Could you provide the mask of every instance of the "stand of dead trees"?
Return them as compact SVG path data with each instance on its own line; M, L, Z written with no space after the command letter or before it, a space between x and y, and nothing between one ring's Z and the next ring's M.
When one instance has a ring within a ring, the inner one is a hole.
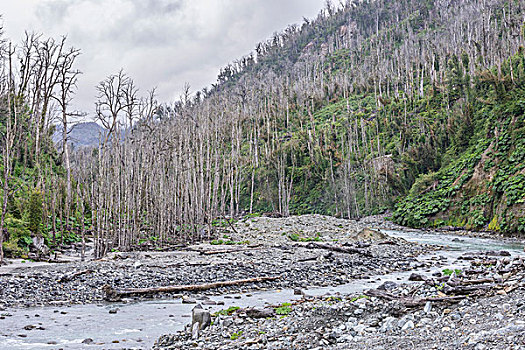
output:
M95 255L100 258L112 248L127 249L144 244L166 245L214 237L216 228L232 217L253 212L270 212L285 215L317 212L357 218L391 203L398 194L407 192L417 175L438 169L439 154L454 142L450 136L459 125L468 125L473 75L492 67L498 68L488 77L498 85L515 79L513 71L502 72L502 62L523 46L522 23L525 1L468 0L452 4L443 0L376 1L342 2L338 7L328 4L317 18L289 27L256 47L255 52L223 68L216 84L193 95L188 86L176 104L158 104L154 90L142 97L133 80L122 71L105 79L97 86L96 119L106 130L97 149L79 150L72 154L68 145L68 127L76 114L68 108L79 72L74 68L78 50L66 48L65 39L58 41L29 33L18 47L1 42L1 100L3 165L1 233L11 193L17 190L11 174L18 165L36 170L30 186L42 195L42 226L52 233L51 240L62 244L74 222L82 237L91 230L95 241ZM61 156L54 160L50 137L55 111L62 126ZM430 116L425 112L432 95L444 116ZM404 169L397 169L393 158L408 160ZM52 169L58 161L65 170L65 177ZM394 146L386 144L388 140L396 140ZM395 171L405 172L401 180Z
M27 33L20 44L16 45L4 38L0 32L0 111L2 159L2 208L0 224L0 263L3 259L3 243L10 235L10 223L28 216L30 236L42 237L42 228L52 227L51 232L56 243L57 232L59 232L62 242L69 229L68 224L70 218L75 215L75 199L71 174L67 133L73 115L69 109L69 103L74 92L77 77L80 73L75 68L75 62L80 50L67 47L65 36L59 40L45 38L40 34ZM56 121L60 121L64 129L61 146L62 156L57 153L51 137ZM64 162L67 174L63 179L54 169ZM30 237L23 236L11 239L29 239ZM34 213L23 213L34 209ZM33 199L37 205L30 205ZM15 231L17 235L26 234Z
M446 1L384 1L349 2L336 7L330 5L315 19L300 26L292 26L257 46L256 51L221 70L217 83L192 97L188 87L178 103L158 106L153 95L140 99L132 80L121 72L103 81L98 88L97 117L109 132L102 139L95 156L88 152L77 156L78 178L89 183L86 187L95 221L99 257L111 247L127 248L141 242L193 241L214 236L214 226L224 218L259 211L277 212L281 215L320 211L355 218L389 203L403 191L407 192L416 175L438 167L432 161L451 141L439 133L431 132L433 120L423 113L411 113L425 96L441 94L440 109L468 107L473 73L499 66L523 44L521 29L524 1L470 0L450 7ZM395 166L384 142L386 136L400 139L394 151L399 157L406 155L419 164L417 169L408 169L405 183L395 177ZM463 121L449 119L441 122L451 128ZM304 183L327 184L324 188L305 188ZM405 104L403 108L389 108L392 101ZM343 123L335 119L335 113L348 116ZM310 201L320 202L319 207L308 207ZM335 104L335 110L322 110Z

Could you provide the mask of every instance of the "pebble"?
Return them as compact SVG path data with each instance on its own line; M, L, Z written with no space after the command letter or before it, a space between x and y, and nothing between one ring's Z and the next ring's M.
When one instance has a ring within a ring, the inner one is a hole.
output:
M250 277L281 275L286 277L276 281L243 286L247 293L259 289L293 289L298 293L308 285L317 286L329 286L348 282L355 276L371 276L387 273L401 266L409 267L411 257L430 251L428 247L402 241L395 245L358 244L350 237L371 225L392 229L398 227L377 217L359 221L345 220L317 215L302 216L276 219L267 218L250 219L236 223L237 234L232 234L231 240L256 242L272 248L254 250L252 257L241 254L226 254L203 258L197 252L183 255L168 252L164 253L138 252L115 253L100 261L85 261L81 268L92 270L89 278L81 276L57 285L57 277L71 274L72 270L81 270L72 264L57 264L34 270L24 267L12 273L0 276L0 285L4 286L0 300L0 307L38 306L57 304L77 304L99 302L104 299L100 286L108 284L117 289L154 287L172 285L185 285L227 280L242 279ZM286 235L292 227L304 237L322 237L323 241L332 244L332 239L337 239L339 244L346 244L371 251L379 262L372 262L370 258L357 254L346 254L334 252L331 259L321 259L311 262L291 264L289 258L296 260L311 258L315 254L326 255L323 252L295 247L284 251L273 247L277 244L287 248L294 244ZM221 288L220 293L238 294L238 286ZM214 246L200 244L197 249L218 249ZM203 294L214 294L213 290ZM305 269L305 263L310 267Z
M407 321L404 325L403 324L402 330L406 330L415 328L415 326L412 320Z
M432 309L432 303L429 301L427 301L424 308L424 311L427 315Z

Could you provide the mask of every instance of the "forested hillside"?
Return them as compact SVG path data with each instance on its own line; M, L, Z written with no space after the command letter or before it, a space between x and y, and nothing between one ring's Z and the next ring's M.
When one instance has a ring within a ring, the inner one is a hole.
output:
M157 103L153 90L141 98L132 80L122 72L109 77L98 85L97 120L108 131L96 150L83 149L69 157L57 173L64 185L43 187L44 181L30 181L33 188L43 193L44 222L54 235L57 219L46 220L50 212L81 220L94 234L98 256L113 248L125 249L147 241L158 244L214 237L214 225L225 224L226 217L270 212L276 215L319 213L352 218L392 210L395 222L417 227L450 225L515 233L525 231L525 151L524 140L525 85L524 31L525 0L395 0L351 1L335 6L328 3L318 17L290 27L257 45L254 52L225 67L211 88L192 94L189 86L181 100L171 104ZM7 83L3 95L12 117L16 100L24 107L34 98L22 88L14 93ZM33 155L42 152L40 133L36 132ZM36 119L34 130L48 130L45 123ZM17 168L4 162L4 170ZM41 161L34 166L42 174ZM9 219L15 211L6 209Z
M0 228L0 261L2 261L4 251L11 256L26 256L29 246L34 242L43 251L47 251L46 246L54 247L78 239L83 213L78 210L79 206L69 161L69 147L63 148L59 153L51 137L56 124L61 124L65 131L60 135L63 141L67 141L69 125L76 114L70 109L69 104L74 93L77 79L80 73L74 66L80 50L68 46L65 38L57 40L36 34L27 33L20 44L15 44L4 38L0 30L0 120L2 153L1 176L2 194Z

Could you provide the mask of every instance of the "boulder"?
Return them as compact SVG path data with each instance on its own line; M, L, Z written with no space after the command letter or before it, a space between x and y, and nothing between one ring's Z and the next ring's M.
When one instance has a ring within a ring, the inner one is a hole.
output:
M198 330L201 330L206 328L211 325L211 315L208 311L204 310L200 304L198 304L193 308L192 313L192 333L194 333L195 326L197 323L198 327L197 326Z
M35 249L41 257L42 256L47 256L49 253L49 248L45 245L45 241L43 236L33 236L32 238L31 236L32 242L31 247Z
M362 230L357 234L351 237L355 240L360 241L383 241L389 239L390 239L390 237L383 233L377 230L374 230L369 228L365 228Z
M253 318L258 319L263 318L267 318L275 316L275 313L273 309L267 309L269 308L264 309L250 308L252 309L247 309L246 312L247 316Z

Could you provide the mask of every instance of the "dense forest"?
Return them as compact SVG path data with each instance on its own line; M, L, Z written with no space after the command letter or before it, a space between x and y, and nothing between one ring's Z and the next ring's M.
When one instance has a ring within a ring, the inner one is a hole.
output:
M395 222L414 227L451 226L525 234L525 78L524 27L525 0L379 0L375 1L348 1L335 6L328 2L317 18L288 28L256 46L255 51L222 69L215 85L193 94L188 86L179 102L158 103L154 90L142 94L132 79L121 71L104 79L97 87L96 120L104 129L97 147L71 148L68 131L79 113L69 109L80 73L75 67L80 50L68 46L65 39L50 39L31 33L17 46L5 39L1 42L0 111L2 142L2 207L0 244L11 256L24 255L32 241L42 241L52 249L76 240L94 239L97 258L114 249L122 250L215 238L215 227L239 216L267 213L283 216L316 213L353 218L390 211ZM56 149L52 137L59 124L62 137Z

